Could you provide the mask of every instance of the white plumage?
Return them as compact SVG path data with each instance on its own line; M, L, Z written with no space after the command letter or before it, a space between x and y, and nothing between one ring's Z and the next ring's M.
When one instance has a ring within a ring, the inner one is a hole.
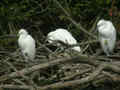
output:
M77 43L76 39L72 36L72 34L65 29L59 28L60 29L56 29L56 30L49 33L48 34L47 38L49 43L53 43L55 41L60 41L64 43L69 45L73 45L77 44ZM80 52L81 50L79 46L74 46L76 47L70 48L76 51ZM57 44L57 46L60 46L60 44Z
M97 27L99 35L99 39L101 46L103 50L106 54L108 56L112 53L115 46L116 40L116 31L114 26L113 26L112 22L107 20L102 19L97 23Z
M18 43L19 46L25 59L28 60L33 60L35 57L35 51L36 53L35 45L35 41L32 37L32 36L28 34L28 32L24 29L20 29L19 33L17 34L19 34Z

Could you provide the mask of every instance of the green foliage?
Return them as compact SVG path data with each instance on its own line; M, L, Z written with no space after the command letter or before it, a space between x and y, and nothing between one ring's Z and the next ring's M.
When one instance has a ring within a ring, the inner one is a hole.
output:
M66 16L63 12L53 1L54 0L2 0L0 3L0 35L11 34L15 34L17 33L19 28L25 28L31 31L29 32L31 33L37 38L39 38L39 36L36 36L37 32L42 31L42 33L46 35L49 31L54 30L57 28L64 28L69 29L78 40L82 39L83 34L82 34L81 30L76 29L72 23L68 20ZM100 16L101 18L110 19L109 12L110 9L112 4L112 0L58 0L63 7L70 15L77 23L81 23L83 27L87 29L87 30L91 29L91 27L93 24L97 16ZM120 1L116 1L115 6L116 4L119 9L119 4L118 4Z
M3 32L8 33L9 33L9 29L8 24L10 23L17 24L18 26L20 25L21 27L21 25L26 23L24 22L29 22L29 19L30 21L32 17L36 15L39 11L39 6L37 5L39 5L38 1L30 0L20 0L22 1L14 0L15 1L11 0L5 0L1 2L0 5L1 6L0 9L1 14L0 15L0 29L1 33L0 34L5 33Z
M47 29L42 26L43 25L49 26L46 28L49 29L54 29L54 27L56 28L60 26L65 27L69 27L67 26L68 22L64 14L56 5L53 1L53 0L17 0L2 0L0 4L0 13L1 11L0 18L0 33L1 35L5 33L9 33L10 28L8 26L9 23L13 23L14 27L16 24L16 28L27 27L31 26L32 25L36 25L36 22L42 21L42 22L41 26L39 23L40 26L36 26L43 29ZM77 21L84 24L84 22L87 23L96 16L101 13L105 13L103 9L103 8L107 8L110 7L111 3L111 0L75 0L59 0L62 5L76 21ZM85 26L85 27L89 25L90 24L86 25ZM48 29L47 33L49 31ZM50 21L52 22L49 22ZM62 24L64 25L61 25Z
M102 5L104 4L109 5L111 1L112 0L96 0L97 4Z

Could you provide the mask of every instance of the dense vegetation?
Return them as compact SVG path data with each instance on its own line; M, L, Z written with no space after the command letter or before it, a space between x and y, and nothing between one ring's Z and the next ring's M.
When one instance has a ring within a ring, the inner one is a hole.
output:
M42 31L45 35L50 31L60 27L66 28L73 31L74 30L75 30L77 31L72 33L78 36L80 36L75 33L77 32L82 33L80 30L76 30L77 29L70 23L72 22L68 21L66 16L64 13L57 5L54 1L55 0L20 0L22 1L14 0L2 0L0 3L0 13L1 11L0 18L0 35L9 34L12 32L18 31L19 28L26 28L32 31L33 31L37 32L38 30ZM59 0L62 5L67 11L73 19L79 23L80 23L89 31L97 16L100 16L100 18L111 19L119 18L120 14L119 9L119 5L120 1L118 0L117 1L113 0L114 1L110 0L81 0L77 1L69 0ZM111 18L110 14L110 10L112 10L112 12L113 16ZM115 21L113 20L113 22L117 22Z

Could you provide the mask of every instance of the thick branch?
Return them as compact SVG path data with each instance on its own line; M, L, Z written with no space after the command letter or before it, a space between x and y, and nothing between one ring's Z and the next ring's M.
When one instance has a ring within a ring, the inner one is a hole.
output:
M52 66L61 64L62 63L75 62L79 63L78 62L82 63L86 63L94 66L97 66L101 63L95 60L98 58L84 55L78 55L80 56L71 57L73 58L69 57L64 58L60 59L58 59L42 64L40 64L33 66L32 67L23 69L17 72L14 72L8 75L5 75L0 77L0 81L2 81L15 77L19 77L21 76L17 73L19 72L19 73L24 75L27 74L28 74L34 71L50 67ZM111 70L112 71L120 74L120 68L115 64L104 62L106 63L106 67L108 67L104 70Z
M44 89L49 89L60 88L73 86L81 84L87 83L95 79L96 76L100 74L100 73L104 67L105 66L101 65L94 71L93 72L93 73L86 77L78 80L76 80L65 82L60 82L50 85L44 87Z
M99 65L98 69L97 67L95 71L93 71L93 73L86 77L78 80L69 81L65 82L60 82L53 84L42 87L40 87L36 90L44 90L49 89L60 88L73 86L81 84L87 83L95 79L95 77L101 73L102 69L104 69L105 65ZM3 85L3 87L1 84L0 88L13 88L11 89L16 88L17 88L21 89L19 88L24 89L22 88L27 89L31 88L28 86L19 86L15 85L17 86L11 85L6 85L8 86Z

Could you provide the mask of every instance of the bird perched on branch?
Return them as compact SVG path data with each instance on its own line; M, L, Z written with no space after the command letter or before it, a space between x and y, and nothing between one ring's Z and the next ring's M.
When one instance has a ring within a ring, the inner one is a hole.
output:
M20 29L19 34L18 32L19 37L18 40L18 44L24 57L26 61L31 60L32 61L35 57L35 51L36 53L35 45L35 41L32 37L32 36L28 34L28 32L24 29Z
M98 21L97 26L98 31L99 35L99 40L102 48L104 52L104 54L105 52L108 57L111 53L112 55L113 50L115 46L116 40L116 30L114 26L111 21L106 20L102 19Z
M48 33L47 38L48 42L51 43L55 43L53 42L58 41L68 45L73 45L77 44L77 43L76 39L72 36L72 34L65 29L60 28L58 29L57 29L54 31ZM82 51L81 50L79 46L75 46L70 49L77 51L78 52ZM61 44L59 43L57 43L57 46L61 46Z

